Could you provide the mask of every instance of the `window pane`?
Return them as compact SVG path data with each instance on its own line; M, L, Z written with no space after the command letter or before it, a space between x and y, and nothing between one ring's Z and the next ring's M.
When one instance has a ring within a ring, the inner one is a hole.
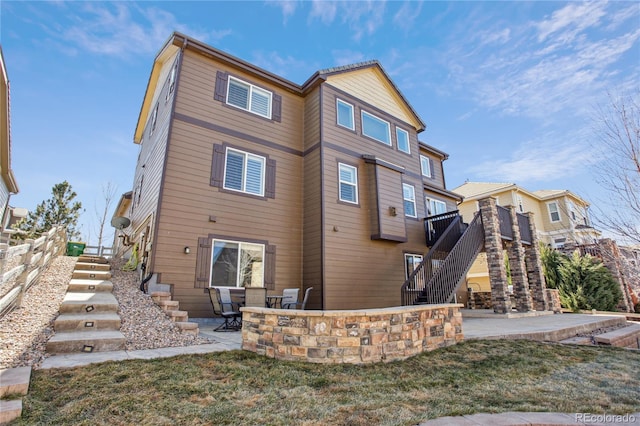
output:
M382 142L388 145L392 145L389 139L389 123L386 122L363 111L362 114L362 118L363 134L370 137Z
M341 183L340 186L340 200L352 202L356 202L355 186L345 183Z
M353 130L354 129L353 116L353 106L339 100L337 102L337 121L339 125L346 127Z
M241 243L241 250L240 266L239 287L263 287L263 250L264 246L259 244Z
M431 177L431 173L429 160L428 157L422 156L423 155L420 156L421 162L421 169L422 175L427 177Z
M249 108L248 101L249 103L249 86L236 81L229 79L228 97L227 102L238 107L245 109Z
M268 93L258 89L254 87L252 91L251 100L251 111L266 117L270 117L270 97Z
M227 151L226 165L225 169L224 188L238 190L242 190L242 182L244 162L244 155L233 151Z
M211 286L226 286L235 287L237 283L238 246L238 244L234 243L214 240L213 245L212 271L211 274Z
M355 183L355 169L342 165L340 165L340 180L343 181L351 183Z
M341 201L345 201L354 203L358 203L357 196L357 168L343 164L339 164L339 198Z
M397 141L398 147L399 150L408 153L410 153L408 134L408 132L407 132L402 129L396 128Z
M261 159L253 157L249 157L247 163L246 191L247 192L259 195L262 195L264 163Z
M405 211L405 216L416 217L415 196L414 187L407 184L403 184L404 207Z

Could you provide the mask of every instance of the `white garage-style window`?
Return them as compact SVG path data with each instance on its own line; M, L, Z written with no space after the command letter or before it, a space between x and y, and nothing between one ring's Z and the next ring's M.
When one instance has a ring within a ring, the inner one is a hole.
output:
M230 148L226 148L224 179L223 187L226 189L262 196L264 195L265 165L266 161L264 157Z
M209 287L264 287L264 266L265 246L261 244L213 239L212 242L212 250L211 269Z

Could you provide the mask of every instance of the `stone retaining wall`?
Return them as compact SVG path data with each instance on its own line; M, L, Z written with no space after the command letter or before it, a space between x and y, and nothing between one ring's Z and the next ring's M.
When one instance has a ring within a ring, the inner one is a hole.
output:
M549 308L548 310L551 310L555 313L562 313L562 309L559 294L559 290L555 289L546 289L546 291Z
M247 307L241 308L243 314L242 349L277 359L318 363L344 363L359 364L399 360L427 351L454 344L463 340L461 304L440 304L347 311L315 311L289 310Z

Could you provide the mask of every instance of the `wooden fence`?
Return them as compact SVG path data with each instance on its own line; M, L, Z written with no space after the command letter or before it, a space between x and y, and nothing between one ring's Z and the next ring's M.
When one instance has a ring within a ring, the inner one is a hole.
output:
M36 239L26 239L23 244L12 246L5 244L0 244L0 318L15 308L20 307L23 295L40 277L42 273L55 257L65 254L66 246L66 230L62 227L56 227Z

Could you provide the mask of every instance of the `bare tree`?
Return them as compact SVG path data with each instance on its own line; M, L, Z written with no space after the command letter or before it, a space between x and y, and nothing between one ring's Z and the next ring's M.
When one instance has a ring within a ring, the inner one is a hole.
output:
M595 220L604 228L630 242L640 243L640 104L639 100L640 88L633 93L616 96L609 94L610 103L605 107L601 107L597 110L596 121L596 133L599 146L603 151L597 170L597 181L607 192L609 197L607 203L616 209L612 212L605 212L600 208Z
M107 216L112 204L113 203L117 188L112 182L108 182L102 185L102 191L104 204L101 212L96 205L95 210L95 214L97 219L98 225L97 233L98 237L98 247L101 247L104 237L104 232L105 224L107 220Z

